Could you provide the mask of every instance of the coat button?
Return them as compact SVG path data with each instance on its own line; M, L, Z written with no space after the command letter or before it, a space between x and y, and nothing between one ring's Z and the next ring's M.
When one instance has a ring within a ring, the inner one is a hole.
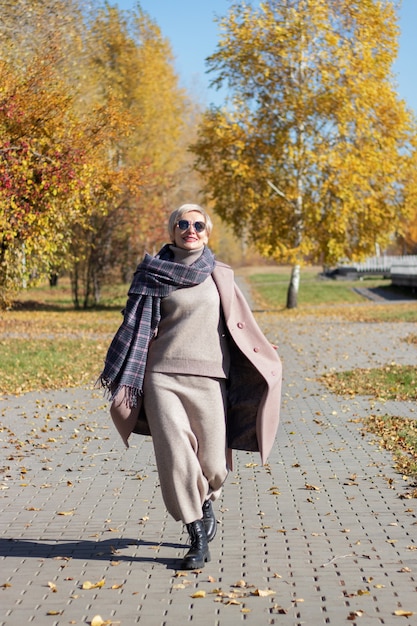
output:
M257 353L261 350L260 349L259 347L254 347L254 349L253 349L255 353Z
M237 326L239 329L243 329L245 327L245 323L241 322L239 322L238 321Z

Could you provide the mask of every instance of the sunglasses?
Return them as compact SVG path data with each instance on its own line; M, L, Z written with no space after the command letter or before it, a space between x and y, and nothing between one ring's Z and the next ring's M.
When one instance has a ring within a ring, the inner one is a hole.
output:
M187 220L182 219L177 222L177 226L181 231L185 231L192 227L193 226L196 232L200 233L204 231L206 227L205 223L201 221L195 221L194 223Z

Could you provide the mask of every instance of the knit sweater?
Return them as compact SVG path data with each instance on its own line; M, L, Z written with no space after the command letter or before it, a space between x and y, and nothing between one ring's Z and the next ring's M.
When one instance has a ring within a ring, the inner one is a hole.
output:
M168 373L199 375L220 378L227 378L229 369L230 357L224 322L221 314L220 297L213 279L210 275L205 281L198 285L187 288L179 288L161 300L161 318L156 336L150 343L146 370ZM173 262L191 264L202 254L202 249L190 251L171 246L174 256Z

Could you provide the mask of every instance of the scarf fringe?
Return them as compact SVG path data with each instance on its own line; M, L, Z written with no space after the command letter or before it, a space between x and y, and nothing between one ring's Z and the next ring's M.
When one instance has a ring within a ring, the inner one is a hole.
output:
M112 381L101 376L97 380L95 387L102 388L104 396L108 401L113 402L117 395L123 390L125 391L121 400L129 409L135 408L138 404L139 399L143 394L143 390L125 385L117 385L116 387Z

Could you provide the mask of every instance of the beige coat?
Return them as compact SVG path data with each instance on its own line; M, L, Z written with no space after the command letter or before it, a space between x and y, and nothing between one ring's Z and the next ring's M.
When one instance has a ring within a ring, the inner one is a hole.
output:
M259 327L243 295L235 283L232 268L217 261L212 276L220 295L220 299L226 325L230 335L231 364L228 385L227 438L229 449L259 451L263 464L267 460L273 445L278 428L281 397L282 367L276 350L266 338ZM129 410L116 399L111 408L111 413L114 423L126 446L131 433L150 435L142 404Z

